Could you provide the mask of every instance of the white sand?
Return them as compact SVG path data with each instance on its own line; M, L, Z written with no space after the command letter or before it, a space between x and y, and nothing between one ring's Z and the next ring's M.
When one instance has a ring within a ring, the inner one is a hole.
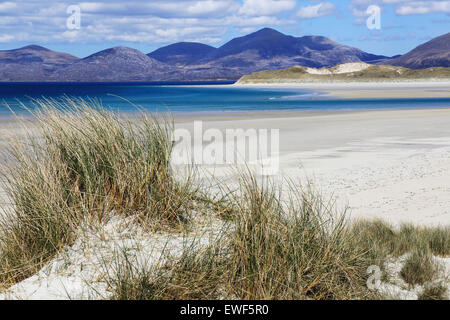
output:
M392 259L386 263L386 272L388 272L390 282L382 282L378 289L378 291L388 298L399 300L418 300L419 296L427 286L434 284L438 285L439 284L446 285L450 291L450 281L449 277L450 273L450 258L433 257L434 261L438 267L439 272L438 273L436 279L429 283L422 285L415 285L413 286L405 282L402 278L400 274L404 264L409 256L409 254L406 254L396 259Z
M248 115L235 118L225 115L225 120L215 117L204 116L204 127L221 129L280 129L280 153L281 175L300 180L312 179L327 197L336 196L340 207L350 206L351 217L382 218L396 224L407 222L423 225L450 224L450 109L429 110L373 111L360 112L314 113L286 112ZM178 126L191 129L191 123L179 120ZM229 174L227 170L216 170L214 174L225 176Z
M353 98L415 98L450 97L450 81L446 80L431 80L427 81L411 81L389 82L350 82L346 83L340 82L313 82L305 83L299 82L273 83L243 84L237 83L232 86L242 88L271 88L288 89L311 90L321 91L327 96L352 99Z

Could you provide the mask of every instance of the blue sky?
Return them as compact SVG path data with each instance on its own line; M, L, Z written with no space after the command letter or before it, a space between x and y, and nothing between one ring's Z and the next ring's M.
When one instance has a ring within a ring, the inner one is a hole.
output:
M354 46L371 53L388 55L403 54L425 41L450 31L450 0L444 0L331 0L327 1L311 0L171 0L130 1L100 0L88 2L21 0L0 2L0 49L11 49L30 44L39 44L54 50L67 52L83 57L106 48L119 45L129 46L147 53L161 46L180 41L194 41L219 46L235 37L244 35L264 27L271 27L287 34L296 36L311 35L322 35L344 44ZM370 30L366 23L368 18L367 7L375 5L381 9L381 28ZM80 20L81 24L79 29L71 29L67 27L68 7L75 4L81 10Z

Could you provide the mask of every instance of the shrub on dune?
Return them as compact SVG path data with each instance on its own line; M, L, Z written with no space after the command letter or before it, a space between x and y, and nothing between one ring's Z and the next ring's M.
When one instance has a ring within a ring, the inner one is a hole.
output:
M410 285L422 285L435 279L439 272L439 267L433 257L428 247L420 246L415 248L406 261L400 273L401 277Z

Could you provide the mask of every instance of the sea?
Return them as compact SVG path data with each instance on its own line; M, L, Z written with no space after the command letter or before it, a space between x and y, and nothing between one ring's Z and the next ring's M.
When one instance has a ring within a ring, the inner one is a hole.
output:
M159 82L137 83L9 83L0 83L0 117L6 117L16 114L25 114L36 107L35 99L43 98L56 100L69 98L76 99L80 98L94 101L101 104L104 108L119 112L131 112L141 110L146 110L154 112L185 113L201 112L199 113L278 111L330 111L353 110L401 109L424 108L445 108L450 107L450 98L423 98L373 99L342 99L325 96L323 92L291 89L271 89L241 88L230 86L233 82L223 81L217 82Z

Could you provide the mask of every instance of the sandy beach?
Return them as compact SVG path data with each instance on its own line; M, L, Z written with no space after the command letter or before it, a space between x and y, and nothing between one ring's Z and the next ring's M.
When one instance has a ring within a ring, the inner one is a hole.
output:
M299 181L311 180L326 198L336 197L339 208L349 207L349 213L352 218L381 218L395 224L409 222L419 225L448 225L450 221L450 109L433 109L427 110L338 111L328 112L271 112L175 115L175 128L186 128L192 130L193 121L202 121L204 129L213 128L223 131L227 129L280 129L280 171L277 178L286 177ZM15 136L24 134L23 129L13 119L1 119L0 146L4 146L7 140ZM229 175L229 168L220 168L213 173L219 177ZM2 203L6 200L3 192L0 193Z
M419 110L305 113L297 112L260 113L232 115L198 115L195 120L202 120L205 129L214 128L222 130L229 129L280 129L280 175L305 182L309 178L327 198L336 197L339 208L349 206L351 218L381 218L395 224L409 222L419 225L448 225L450 218L449 200L450 184L450 109L435 109L433 110ZM176 117L177 127L191 128L193 119L189 117ZM214 175L227 176L227 170L216 170Z
M312 82L308 83L291 82L287 83L266 83L244 84L237 83L233 86L244 88L267 88L290 89L312 90L320 92L326 96L335 97L346 99L367 98L445 98L450 97L450 81L429 81L425 82L415 81L409 82L378 82L374 83L370 82L350 83L316 83Z

